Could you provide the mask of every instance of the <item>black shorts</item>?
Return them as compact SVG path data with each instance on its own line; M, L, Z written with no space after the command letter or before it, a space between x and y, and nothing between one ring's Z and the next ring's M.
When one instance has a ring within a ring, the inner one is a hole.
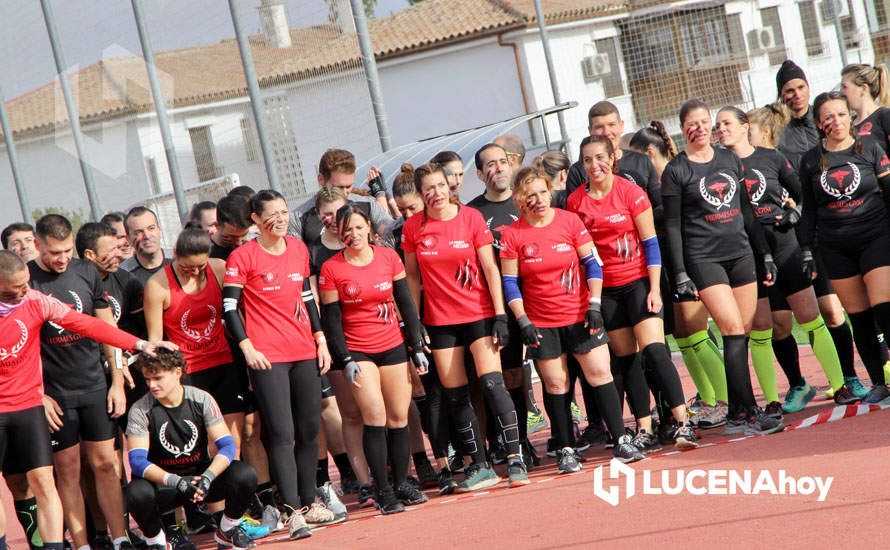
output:
M392 348L382 352L372 353L367 353L353 350L349 350L349 353L356 362L364 361L371 362L380 367L391 365L395 365L407 362L408 356L406 347L404 342Z
M51 434L50 438L53 452L59 452L75 445L82 441L90 441L94 442L112 440L115 436L117 429L116 423L107 412L107 390L103 389L85 394L56 398L63 412L62 420L63 424L59 431Z
M575 324L563 327L549 328L537 328L541 337L539 347L527 347L527 358L532 359L550 359L559 357L564 354L585 354L597 347L608 343L609 339L605 330L601 330L595 335L591 335L584 322L582 321Z
M477 340L487 336L491 336L494 318L487 318L476 321L454 325L434 326L427 326L427 331L430 338L430 350L446 349L464 346L468 346Z
M720 284L724 284L734 288L753 283L757 280L754 256L750 254L738 258L716 262L709 262L687 263L687 274L699 290Z
M816 296L820 298L824 296L835 294L832 283L831 282L820 251L818 247L813 251L817 269L817 276L812 282Z
M521 332L518 323L513 322L512 315L508 324L509 338L507 345L501 349L499 353L501 366L502 370L511 370L523 367L523 344Z
M326 375L321 375L321 391L322 399L330 398L335 396L334 391L329 379Z
M184 383L192 385L209 393L216 401L223 415L247 412L250 400L249 389L249 381L247 371L241 369L236 363L228 363L188 374Z
M832 279L842 279L865 274L874 269L881 267L890 266L890 233L885 232L868 239L862 239L841 243L830 243L820 242L819 247L828 277Z
M633 326L646 319L654 317L662 318L664 306L661 311L654 313L648 311L647 299L650 288L648 279L642 278L627 284L617 287L606 287L602 289L602 313L606 330L610 331Z
M47 423L43 405L17 411L0 413L0 464L5 474L25 473L36 468L53 465L53 460L49 429Z
M765 226L764 231L778 270L777 283L768 287L763 284L765 273L761 264L757 266L758 299L769 298L771 310L776 311L789 309L786 297L812 286L812 282L805 274L801 268L802 264L802 252L795 236L792 232L783 233L773 230L771 226Z

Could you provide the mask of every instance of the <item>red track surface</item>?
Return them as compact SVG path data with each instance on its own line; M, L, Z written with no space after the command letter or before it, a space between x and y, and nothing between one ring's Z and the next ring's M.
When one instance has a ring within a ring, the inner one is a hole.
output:
M654 545L665 548L697 546L720 547L863 547L882 543L865 541L880 536L890 511L890 471L887 467L890 452L890 409L768 436L730 442L720 429L703 432L703 448L678 454L657 453L650 459L633 465L639 488L644 468L660 478L660 470L720 469L755 470L769 470L776 476L781 468L792 476L835 476L825 503L817 501L816 495L665 496L639 494L614 507L593 496L594 467L607 462L612 455L600 449L591 449L581 473L557 477L552 458L530 473L532 485L510 490L503 484L478 494L430 498L429 502L394 516L383 517L366 510L357 511L353 497L346 502L351 514L349 522L315 531L314 537L294 543L267 541L260 548L396 548L549 548ZM15 520L8 491L3 489L10 543L19 549L25 547L20 528ZM811 384L824 388L825 378L807 349L801 348L803 372ZM785 416L789 425L833 407L833 402L822 400L821 393L803 412ZM535 434L532 438L542 457L548 430ZM679 368L688 395L695 392L684 368ZM213 543L205 536L196 540L202 548L213 548ZM787 389L779 372L780 391Z

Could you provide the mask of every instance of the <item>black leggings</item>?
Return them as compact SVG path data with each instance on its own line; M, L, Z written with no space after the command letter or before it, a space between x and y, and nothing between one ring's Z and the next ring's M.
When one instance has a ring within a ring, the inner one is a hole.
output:
M174 488L155 484L143 478L134 478L125 490L127 510L136 521L146 537L156 537L162 528L161 514L184 505L187 499ZM257 485L257 477L252 467L240 461L233 461L226 470L213 481L204 502L217 502L225 499L225 515L231 519L240 519L248 507Z
M271 475L277 486L284 503L298 510L314 502L321 401L321 380L315 359L289 363L273 363L271 370L251 370L250 374L257 404L263 420L263 430L268 436L268 449Z
M447 457L451 426L443 391L441 383L436 372L433 371L419 377L425 389L425 397L423 407L417 405L421 412L421 418L425 425L434 457L438 459Z

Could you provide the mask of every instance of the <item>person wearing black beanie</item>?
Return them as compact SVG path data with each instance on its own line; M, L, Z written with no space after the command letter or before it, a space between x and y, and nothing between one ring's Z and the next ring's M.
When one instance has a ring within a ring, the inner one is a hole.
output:
M791 60L786 60L781 66L776 76L777 89L779 100L786 104L792 113L792 117L781 137L778 148L788 159L796 169L803 153L815 146L819 140L819 133L813 120L812 111L809 103L810 97L810 89L803 69Z

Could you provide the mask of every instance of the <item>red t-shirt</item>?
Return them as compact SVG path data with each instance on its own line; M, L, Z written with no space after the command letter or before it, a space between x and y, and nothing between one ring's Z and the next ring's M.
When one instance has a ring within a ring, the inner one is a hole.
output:
M494 309L486 280L477 256L477 249L493 243L493 237L479 210L460 205L457 216L447 221L437 220L422 214L414 215L404 223L402 237L402 248L405 253L415 253L423 282L423 323L433 326L454 325L473 322L494 317Z
M577 213L591 234L599 255L603 262L603 287L618 287L648 276L646 260L634 219L647 209L651 208L651 204L643 189L619 176L614 176L612 189L604 198L596 200L587 195L587 185L579 187L567 198L567 210Z
M170 290L170 304L163 314L163 327L166 338L176 344L183 355L187 365L187 372L192 373L233 362L221 319L222 305L222 293L211 266L206 266L206 284L204 289L196 294L189 294L184 291L172 271L172 264L164 265L164 269Z
M53 322L68 330L93 339L101 335L103 341L123 349L133 350L138 339L96 318L79 313L57 299L49 297L36 290L30 290L23 303L8 315L0 318L0 413L19 411L42 405L43 387L42 365L40 351L40 329L46 321Z
M537 327L552 328L570 326L583 320L587 309L589 292L576 248L591 242L590 234L576 214L559 209L554 209L555 216L549 225L541 227L533 227L522 217L502 232L501 241L501 259L517 259L524 308L528 317Z
M318 281L319 289L338 292L342 310L342 325L348 349L366 353L378 353L389 350L404 342L393 300L393 278L404 271L404 266L393 249L371 245L374 253L371 263L365 266L356 266L347 262L342 252L337 253L322 265Z
M300 361L318 357L307 310L302 299L303 280L309 277L309 253L302 241L288 235L285 239L286 249L283 254L276 256L263 249L256 239L235 249L227 260L224 284L242 285L245 317L245 331L256 349L262 352L270 362L278 363Z

